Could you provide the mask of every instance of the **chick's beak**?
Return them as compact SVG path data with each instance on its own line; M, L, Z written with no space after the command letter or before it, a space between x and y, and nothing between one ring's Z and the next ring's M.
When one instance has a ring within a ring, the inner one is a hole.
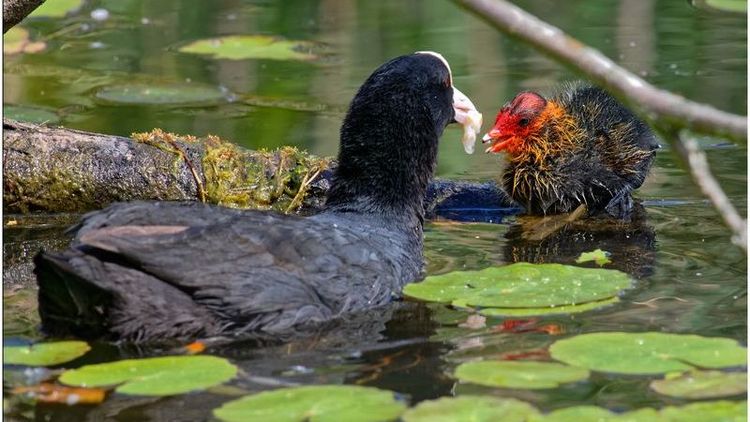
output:
M493 128L482 137L482 142L486 144L491 142L491 145L485 149L486 154L492 152L494 153L498 153L502 151L508 147L510 142L509 136L503 135L501 131L497 128Z
M477 135L480 132L482 123L482 114L476 108L469 98L454 86L453 89L453 98L454 120L463 126L464 132L461 141L463 145L464 149L467 154L472 154L474 151L474 147Z

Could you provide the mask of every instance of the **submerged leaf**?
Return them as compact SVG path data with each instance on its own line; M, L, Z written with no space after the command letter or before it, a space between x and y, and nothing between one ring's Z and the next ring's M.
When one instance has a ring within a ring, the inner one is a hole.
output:
M54 110L45 108L27 106L3 105L3 113L5 117L18 121L34 123L55 123L59 121L59 117Z
M70 405L81 404L97 404L102 402L106 395L106 390L99 388L91 388L69 387L56 384L47 383L43 383L38 385L29 387L17 387L12 390L12 394L25 394L35 399L40 402L49 403L57 403Z
M64 341L60 342L40 343L25 346L7 346L3 348L3 364L15 364L31 366L48 366L55 365L73 360L81 356L90 350L90 346L85 342L81 341Z
M726 338L710 338L694 335L672 334L656 332L628 333L620 332L585 334L557 341L549 349L553 358L568 364L598 371L628 374L657 374L690 370L696 367L713 368L720 368L746 365L747 350L734 340Z
M236 60L247 59L299 60L309 60L317 58L309 51L314 44L306 41L285 40L275 37L263 35L236 35L209 39L198 40L183 46L179 48L179 52L209 55L219 59L232 59Z
M117 392L125 394L157 396L178 394L206 388L225 382L234 377L237 372L237 368L225 359L217 357L197 355L199 356L171 356L140 359L131 359L101 364L89 365L63 373L59 380L63 383L68 385L92 387L109 386L121 384L116 388Z
M99 89L95 94L96 98L109 103L126 104L176 104L180 105L195 104L217 103L226 101L227 94L216 87L191 83L187 84L171 83L159 84L128 83L108 86Z
M747 391L747 372L695 371L682 374L674 374L663 379L651 381L650 387L658 393L675 397L693 399L714 398L742 394Z
M610 253L599 249L589 252L584 252L576 259L576 263L594 262L601 267L607 264L613 262L609 259Z
M589 377L589 370L550 362L526 361L482 361L463 363L457 367L454 376L460 380L491 387L517 388L534 389L554 388L562 384L584 380Z
M583 268L558 264L541 264L517 263L501 267L493 267L478 271L454 272L437 276L430 276L424 282L409 284L404 289L404 294L419 299L438 302L451 303L455 306L468 307L519 308L542 308L555 306L576 305L612 298L622 290L631 286L631 279L624 273L614 270L605 269Z
M483 396L461 396L453 398L446 397L435 400L424 401L404 413L401 419L405 422L452 422L457 421L490 422L500 421L507 422L522 422L533 416L538 415L538 411L531 405L525 402L510 398L503 399Z
M395 400L393 392L367 387L330 385L285 388L262 392L231 401L214 410L214 415L223 421L232 422L236 421L245 422L259 421L266 422L301 422L350 421L354 422L387 421L396 419L405 409L405 404Z

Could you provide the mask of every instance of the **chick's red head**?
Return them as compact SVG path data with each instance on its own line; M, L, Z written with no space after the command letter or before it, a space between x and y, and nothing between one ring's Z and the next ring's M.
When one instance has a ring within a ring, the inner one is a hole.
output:
M494 126L483 138L483 143L492 143L485 151L497 153L504 151L513 154L520 152L523 148L525 140L541 128L543 122L540 116L547 105L547 100L535 92L521 92L512 101L504 106L498 113Z

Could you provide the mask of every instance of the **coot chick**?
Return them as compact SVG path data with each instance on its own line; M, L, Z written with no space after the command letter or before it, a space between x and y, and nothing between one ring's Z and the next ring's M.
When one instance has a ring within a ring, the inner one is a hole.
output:
M255 211L243 211L192 203L142 202L116 204L83 217L71 247L60 253L40 253L35 259L42 330L48 334L132 341L146 341L243 334L284 339L335 318L388 303L407 283L420 279L423 267L423 198L435 168L439 136L451 121L467 124L466 145L479 130L482 118L469 99L453 86L449 65L438 53L422 52L396 58L380 66L364 83L352 101L341 128L339 160L323 213L307 218Z
M521 92L499 111L493 128L483 137L483 142L492 142L486 152L507 152L508 164L502 175L501 183L504 190L530 214L541 215L571 212L584 203L592 215L603 211L616 218L627 218L633 207L631 192L641 186L653 162L658 143L650 128L609 94L600 88L581 84L571 84L548 99L534 92Z

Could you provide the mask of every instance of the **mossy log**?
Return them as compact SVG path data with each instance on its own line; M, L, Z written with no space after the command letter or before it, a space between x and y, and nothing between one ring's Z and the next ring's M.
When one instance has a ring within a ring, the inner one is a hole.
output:
M98 134L61 128L52 128L4 119L3 166L4 212L25 213L32 211L57 212L82 212L103 207L113 202L143 199L166 200L197 200L239 208L271 209L284 212L297 211L301 208L317 208L322 201L328 180L320 175L331 169L332 159L317 157L290 147L269 151L255 151L247 150L212 135L201 139L191 136L179 136L156 129L149 133L135 134L130 138Z

